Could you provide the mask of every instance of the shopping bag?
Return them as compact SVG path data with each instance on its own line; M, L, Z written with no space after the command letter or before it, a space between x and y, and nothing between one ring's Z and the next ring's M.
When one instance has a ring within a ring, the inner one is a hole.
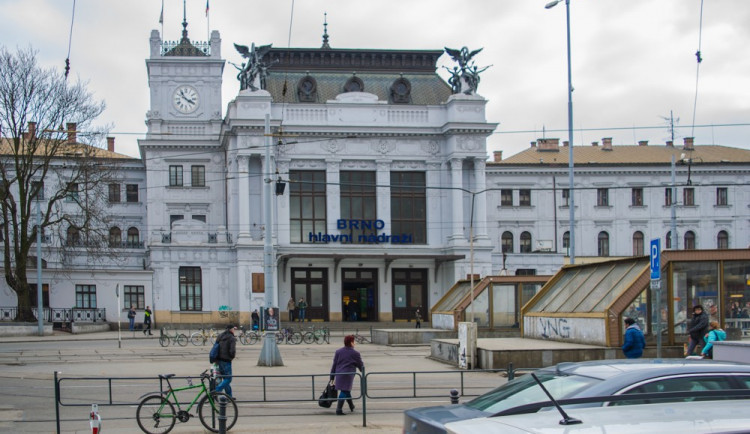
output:
M337 400L337 396L335 386L332 382L327 384L326 388L324 390L321 394L318 401L318 406L326 408L330 408L333 402Z

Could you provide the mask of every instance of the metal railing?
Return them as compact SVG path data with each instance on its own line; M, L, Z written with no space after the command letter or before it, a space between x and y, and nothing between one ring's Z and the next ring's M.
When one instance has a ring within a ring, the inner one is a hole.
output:
M89 322L106 321L106 308L55 308L45 307L43 310L43 322ZM13 321L17 315L17 307L0 307L0 321ZM32 307L33 316L38 319L38 308Z

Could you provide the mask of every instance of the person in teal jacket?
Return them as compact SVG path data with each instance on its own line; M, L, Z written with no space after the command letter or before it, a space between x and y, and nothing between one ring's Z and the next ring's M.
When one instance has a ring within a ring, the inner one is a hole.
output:
M720 328L719 322L715 321L709 321L709 330L704 337L705 344L701 354L704 358L713 359L713 343L717 341L722 341L726 340L726 332Z
M624 322L627 327L624 337L624 343L622 347L622 351L627 358L640 358L646 345L644 336L638 325L636 323L634 319L627 317L629 318L625 318Z

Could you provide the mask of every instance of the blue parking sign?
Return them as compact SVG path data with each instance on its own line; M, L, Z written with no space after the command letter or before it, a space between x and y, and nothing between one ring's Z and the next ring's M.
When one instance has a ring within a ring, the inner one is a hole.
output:
M650 243L650 272L652 280L658 280L661 278L660 273L661 268L660 265L660 239L652 239Z

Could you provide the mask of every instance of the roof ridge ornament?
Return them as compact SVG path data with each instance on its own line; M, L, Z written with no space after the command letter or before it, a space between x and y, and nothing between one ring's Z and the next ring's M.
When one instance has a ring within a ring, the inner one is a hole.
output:
M458 67L454 66L453 69L443 66L446 69L452 74L448 81L452 88L454 94L463 93L467 95L472 95L476 94L480 80L479 74L494 65L490 65L480 69L472 59L476 55L483 50L483 47L470 52L466 45L459 50L445 47L445 51L452 59L458 63Z
M331 49L331 48L328 42L329 38L329 36L327 32L327 12L324 12L324 26L323 43L320 49Z

